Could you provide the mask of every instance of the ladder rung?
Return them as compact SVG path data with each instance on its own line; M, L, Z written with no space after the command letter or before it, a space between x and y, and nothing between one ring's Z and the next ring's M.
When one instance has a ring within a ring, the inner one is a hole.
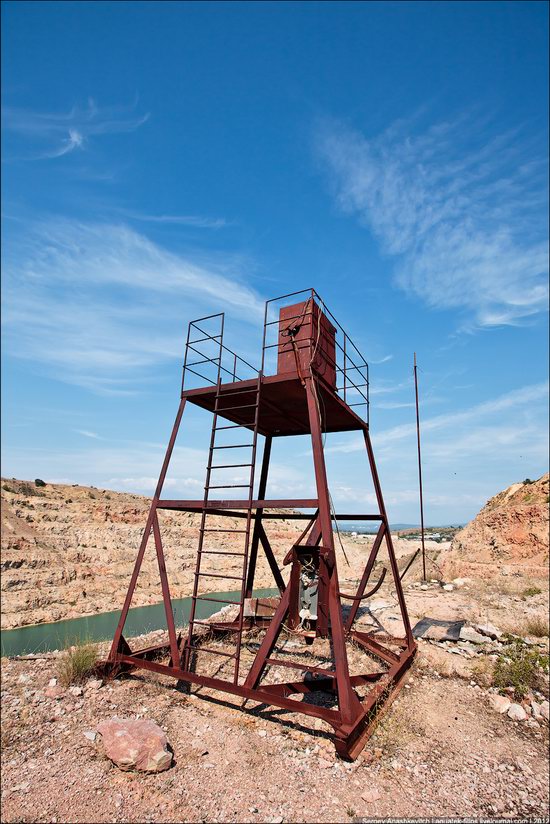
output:
M230 605L234 605L241 606L241 601L230 601L223 599L210 598L205 596L191 596L196 600L206 601L210 602L221 603Z
M252 393L258 393L257 388L252 387L244 389L228 392L220 391L217 396L219 398L223 397L227 397L237 395L244 395Z
M254 465L255 464L249 463L239 463L241 464L223 465L214 465L209 468L214 469L235 468L242 467L250 467Z
M198 647L190 644L190 648L199 652L205 652L222 656L230 659L236 657L236 653L231 654L205 647Z
M257 408L259 404L250 404L240 405L228 407L215 407L215 411L219 413L224 413L222 412L242 409L251 408Z
M205 489L219 489L242 488L250 488L250 484L228 484L224 485L209 485L205 486ZM213 503L215 502L210 502Z
M217 427L215 427L215 431L221 430L225 430L235 428L242 428L245 426L242 424L233 424L231 425L225 425Z
M223 574L219 574L202 572L194 573L198 577L211 577L218 578L235 580L239 580L242 582L243 579L242 576L236 576Z
M232 556L239 557L244 557L245 553L234 552L230 552L215 550L201 550L201 554L220 555Z
M227 445L221 446L213 446L212 449L220 449L241 448L251 448L255 445L252 443L248 444Z

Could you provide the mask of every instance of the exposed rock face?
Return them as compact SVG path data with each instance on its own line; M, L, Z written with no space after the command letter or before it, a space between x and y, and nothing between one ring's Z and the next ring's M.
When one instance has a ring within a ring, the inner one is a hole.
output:
M150 503L148 497L81 486L50 484L39 488L32 482L2 478L2 559L1 563L2 629L108 611L121 606L141 539ZM199 514L164 510L158 513L172 598L186 597L191 594L200 522ZM154 545L151 537L131 606L140 606L160 602L161 596L158 567ZM281 558L304 527L299 521L271 521L268 531L273 548ZM219 555L218 563L221 571L236 575L240 574L241 559ZM260 552L256 586L272 587L273 578ZM217 549L235 548L235 535L214 532ZM229 583L219 579L203 579L205 592L230 588ZM219 524L220 528L242 528L242 523L230 518L222 518ZM241 551L243 535L237 535Z
M535 577L543 577L547 575L549 549L549 475L547 473L534 482L515 484L491 499L474 519L456 535L448 552L442 554L440 558L443 571L460 569L461 574L470 574L485 578L502 572L511 574L516 571Z
M1 565L2 629L83 616L113 610L122 606L145 525L150 502L147 497L82 486L51 484L37 488L33 482L2 478L2 560ZM172 599L186 597L192 594L200 521L200 514L163 510L158 514ZM153 541L150 537L131 607L160 603L161 599L158 565ZM362 575L368 552L375 535L344 535L343 540L350 567L343 560L341 583L353 589ZM266 520L266 531L276 558L280 563L303 530L305 522L286 519ZM204 548L242 552L244 537L242 533L212 532ZM219 555L212 564L216 572L237 576L242 575L242 558ZM264 553L259 551L254 586L261 588L274 587L274 580ZM238 581L204 577L202 581L202 592L238 589ZM416 548L411 541L394 538L394 547L403 568ZM223 516L215 525L221 529L242 529L243 521ZM427 539L428 551L441 551L443 545ZM371 602L372 611L388 605L387 601L376 599ZM374 572L375 578L384 562L383 554ZM283 569L283 577L288 576L289 566ZM342 552L337 541L337 555Z
M165 733L156 723L148 719L113 719L100 723L97 729L101 736L105 753L121 770L137 770L145 772L158 772L168 769L172 762L172 755L168 748L168 741Z

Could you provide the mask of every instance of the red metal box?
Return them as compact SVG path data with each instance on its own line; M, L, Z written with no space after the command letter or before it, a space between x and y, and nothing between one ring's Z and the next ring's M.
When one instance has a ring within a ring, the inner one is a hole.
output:
M310 300L281 308L279 315L277 374L296 373L298 359L301 374L305 377L310 367L332 387L336 388L336 346L335 341L336 329L314 301Z

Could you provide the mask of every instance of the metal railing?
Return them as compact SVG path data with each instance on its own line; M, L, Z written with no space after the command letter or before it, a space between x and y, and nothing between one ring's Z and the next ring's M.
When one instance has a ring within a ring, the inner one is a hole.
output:
M262 353L262 370L264 374L271 369L271 364L274 355L278 356L287 342L280 343L279 334L280 320L276 304L293 297L306 305L297 315L285 318L285 322L298 321L302 326L311 324L313 333L319 338L319 331L318 327L321 322L318 314L316 320L314 316L314 306L327 317L336 328L335 343L335 357L331 358L325 347L322 352L322 360L327 362L335 370L336 378L335 390L349 407L363 407L355 412L369 424L369 368L368 363L358 348L315 290L311 288L286 294L266 301ZM311 338L297 342L297 349L303 349L311 346ZM314 358L317 344L309 365L315 370ZM278 336L276 342L269 342L274 335Z
M315 290L311 288L290 293L268 300L265 305L261 370L256 367L223 344L225 313L219 313L193 320L189 323L183 368L182 393L188 373L213 386L223 382L235 382L256 378L260 372L276 374L278 355L287 344L279 339L279 304L289 298L297 298L297 303L302 302L305 306L297 315L285 318L285 322L298 321L300 326L312 325L312 335L297 342L297 349L311 348L312 338L317 337L310 365L315 373L315 359L320 336L320 315L314 316L314 307L328 318L336 329L334 359L323 346L320 360L333 367L336 377L335 391L368 425L369 421L369 366L361 352ZM270 342L275 335L275 342Z
M182 380L182 393L189 373L210 385L215 386L221 382L235 382L258 377L259 369L223 344L225 313L218 313L194 320L189 323L185 351Z

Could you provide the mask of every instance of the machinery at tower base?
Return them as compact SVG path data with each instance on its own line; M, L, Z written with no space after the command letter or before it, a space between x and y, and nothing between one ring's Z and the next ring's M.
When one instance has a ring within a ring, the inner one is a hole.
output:
M179 407L109 656L100 668L109 676L142 668L215 693L221 692L320 720L332 730L336 749L341 757L355 760L379 717L399 689L416 653L369 432L368 364L313 288L266 302L261 366L257 369L224 345L224 314L216 314L189 323ZM334 513L325 468L324 433L360 431L377 504L373 514ZM177 636L158 514L164 509L191 512L200 515L191 609L187 628ZM211 413L212 420L203 498L199 500L169 499L161 495L186 404L194 404ZM133 650L124 636L124 628L149 538L155 545L166 617L167 641L154 647ZM309 499L270 499L266 497L273 440L304 434L311 439L316 496ZM341 591L333 523L345 520L377 522L378 528L355 593ZM386 582L398 603L402 628L398 636L360 624L370 599ZM305 521L304 530L282 558L277 558L269 538L269 525L280 519ZM270 567L276 597L254 598L255 576L260 559ZM222 589L235 593L230 597L215 594ZM223 606L215 618L204 617ZM288 681L288 670L300 677Z

